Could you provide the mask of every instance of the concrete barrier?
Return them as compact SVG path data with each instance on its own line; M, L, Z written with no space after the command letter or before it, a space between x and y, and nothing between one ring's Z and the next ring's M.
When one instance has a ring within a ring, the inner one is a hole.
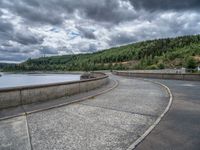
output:
M67 82L48 84L32 86L25 86L21 87L11 88L0 89L0 109L22 105L38 102L51 100L62 97L66 96L70 96L76 94L89 91L90 90L95 89L104 85L108 83L109 81L108 75L107 75L103 73L93 73L95 77L95 78L88 79L77 81Z
M196 81L200 81L200 74L181 74L165 73L140 73L124 71L113 71L113 74L123 76L135 77L148 78L164 79L180 80L187 80Z

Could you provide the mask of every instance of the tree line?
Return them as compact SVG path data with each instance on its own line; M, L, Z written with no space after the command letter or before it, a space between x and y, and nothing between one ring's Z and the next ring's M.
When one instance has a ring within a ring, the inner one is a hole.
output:
M25 62L20 64L9 66L4 67L4 71L37 71L42 70L51 71L55 70L72 71L76 71L83 70L87 71L92 70L108 70L139 69L159 69L179 67L188 67L193 68L200 64L199 59L195 59L200 56L200 35L194 35L190 36L183 36L175 38L158 39L145 41L131 44L124 46L116 47L93 53L89 54L65 55L62 56L44 57L36 59L29 59ZM189 65L192 61L194 65Z

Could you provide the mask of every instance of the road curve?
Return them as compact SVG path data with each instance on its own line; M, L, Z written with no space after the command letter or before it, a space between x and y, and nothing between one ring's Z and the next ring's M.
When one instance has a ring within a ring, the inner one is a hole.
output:
M200 82L196 81L189 81L167 80L159 80L155 79L152 81L157 81L162 83L168 86L171 90L173 94L173 102L171 107L169 111L161 121L157 127L148 135L144 141L139 144L136 150L158 150L156 149L163 150L200 150Z
M102 150L125 150L145 132L156 120L163 112L168 104L169 100L169 96L165 88L159 85L146 81L135 79L129 79L121 77L111 76L111 78L119 81L118 87L107 93L79 102L56 108L13 118L0 121L0 149L39 150L59 149Z

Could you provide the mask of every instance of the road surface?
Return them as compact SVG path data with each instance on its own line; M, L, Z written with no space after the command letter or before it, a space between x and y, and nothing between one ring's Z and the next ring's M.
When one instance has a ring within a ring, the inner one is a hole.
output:
M173 102L170 110L161 121L159 125L151 132L143 142L139 144L136 150L174 150L200 150L200 82L196 81L188 81L168 80L154 80L162 83L168 86L171 90L173 94Z
M19 150L48 150L52 149L61 150L65 149L72 150L125 150L148 129L163 112L168 104L169 100L169 96L165 88L159 85L149 82L136 79L129 79L121 77L111 76L111 78L119 81L119 85L113 90L101 95L79 102L48 110L38 112L20 116L0 121L0 149Z

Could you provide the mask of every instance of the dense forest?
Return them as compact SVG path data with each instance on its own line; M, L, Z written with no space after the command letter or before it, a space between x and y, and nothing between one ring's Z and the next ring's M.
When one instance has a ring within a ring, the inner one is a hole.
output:
M40 70L53 71L57 70L70 71L77 71L82 70L86 71L99 70L113 70L134 69L157 69L185 67L188 68L194 68L200 64L200 35L194 35L190 36L185 36L174 38L158 39L140 42L124 46L116 47L101 51L93 53L88 54L66 55L61 56L45 57L40 58L36 59L29 59L25 62L20 64L3 67L4 71L36 71Z
M0 63L0 71L2 71L6 69L10 69L8 68L12 69L15 69L16 68L16 64L4 63Z

